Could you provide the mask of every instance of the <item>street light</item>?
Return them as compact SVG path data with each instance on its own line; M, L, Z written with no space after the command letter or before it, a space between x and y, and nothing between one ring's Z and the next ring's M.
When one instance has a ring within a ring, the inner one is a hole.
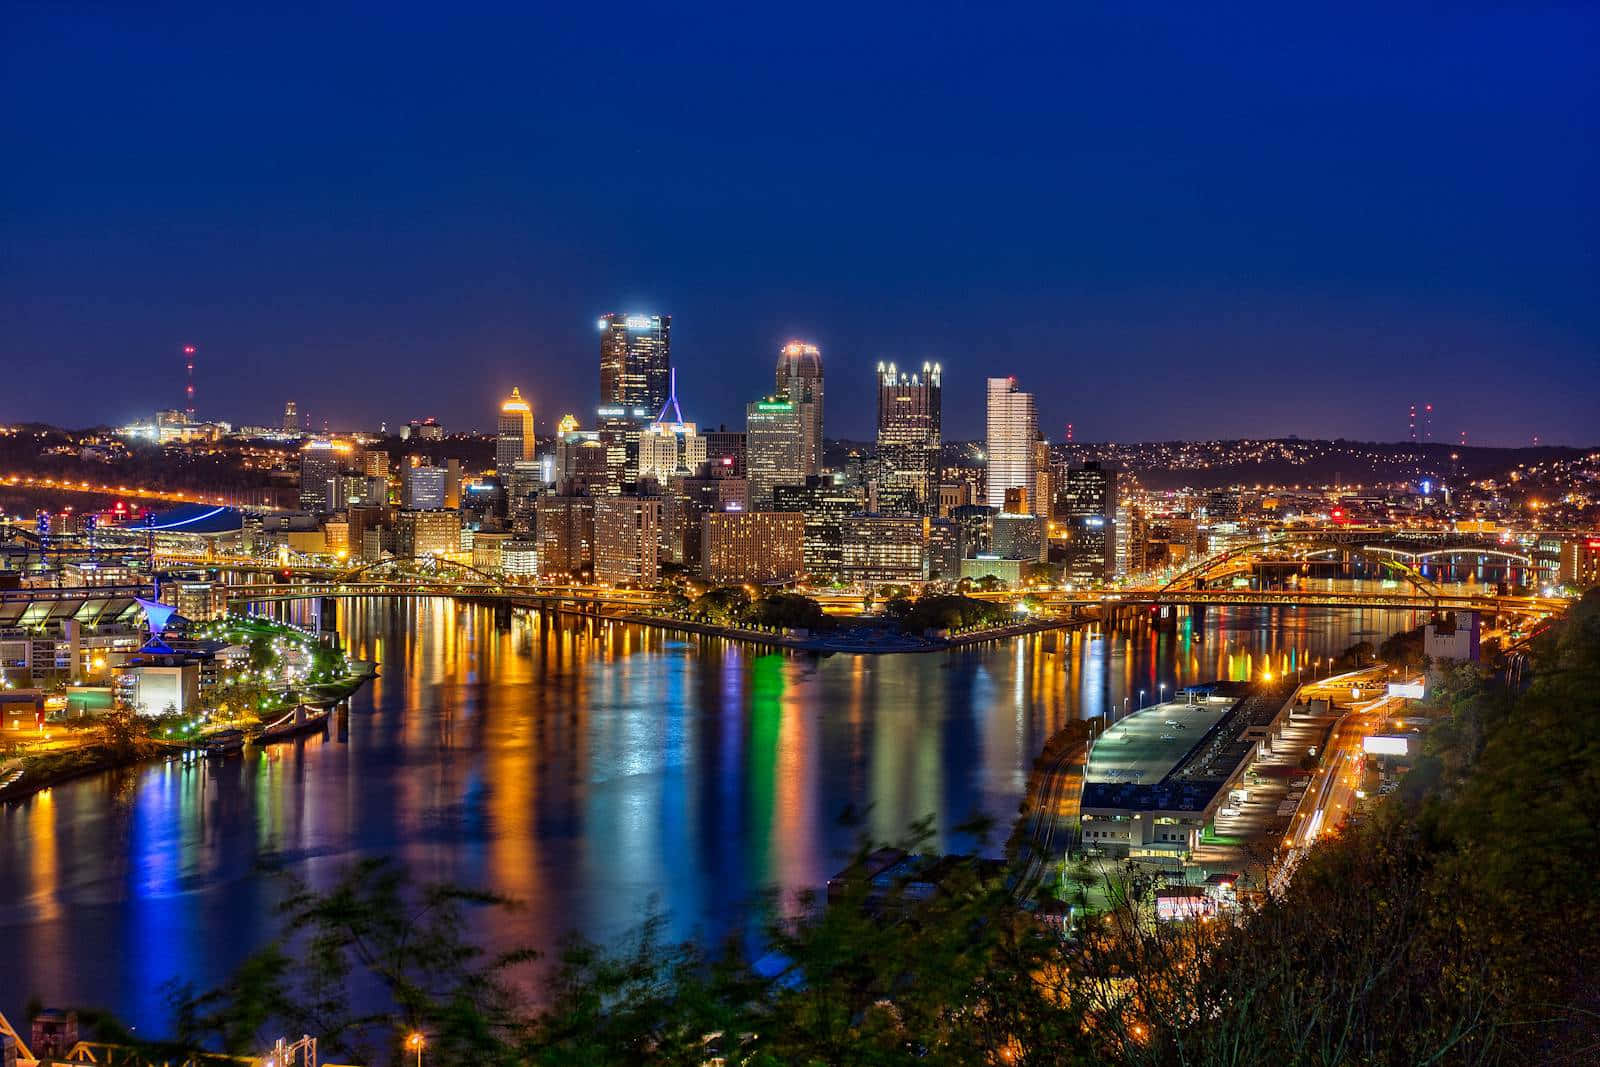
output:
M1158 684L1158 705L1164 698L1164 689L1166 688L1165 683Z
M422 1062L422 1054L426 1044L424 1036L420 1031L412 1031L406 1039L405 1048L409 1051L415 1050L416 1056L416 1064L421 1067Z
M1146 690L1142 689L1139 691L1140 701L1139 708L1142 709L1146 692Z

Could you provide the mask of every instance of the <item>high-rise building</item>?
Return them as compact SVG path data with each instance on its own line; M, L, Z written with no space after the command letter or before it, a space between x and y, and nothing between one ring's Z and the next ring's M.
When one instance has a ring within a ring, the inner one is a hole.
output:
M707 580L715 582L762 582L791 580L802 572L804 516L797 512L712 512L702 518L701 572Z
M987 379L987 504L992 507L1005 507L1006 490L1023 488L1030 497L1036 490L1035 442L1038 435L1038 421L1034 395L1018 389L1015 377Z
M785 396L770 396L746 405L746 468L752 504L757 511L772 507L772 492L777 485L803 485L806 475L803 468L804 430L800 406Z
M454 557L460 554L460 525L459 512L445 509L403 509L398 514L395 536L396 555L401 557L444 556Z
M864 514L853 516L845 527L842 545L842 576L847 583L863 583L920 581L926 574L925 543L927 518L920 516L890 516Z
M775 510L785 512L799 512L805 516L803 554L806 573L814 579L838 577L842 572L845 530L853 515L862 511L864 506L864 492L861 487L839 484L829 478L807 477L803 486L779 485L773 490Z
M924 363L920 373L900 373L893 363L880 363L877 370L878 394L877 453L880 501L896 499L896 505L929 515L936 510L941 479L942 413L941 369L938 364Z
M405 468L404 495L404 507L411 509L441 509L446 507L448 472L446 468L429 465Z
M330 440L320 439L309 442L301 451L301 463L300 506L302 510L320 514L331 511L335 490L330 483L339 476L345 465L347 450L339 448Z
M683 419L676 396L675 371L670 374L670 395L656 419L644 428L640 438L638 476L640 480L652 478L663 485L674 474L695 472L707 459L706 440L697 433L696 425Z
M496 469L503 473L509 471L515 462L535 459L536 440L532 407L520 394L519 388L514 387L511 394L501 405L498 420L496 448Z
M588 496L551 494L539 497L536 506L537 548L540 578L569 581L591 575L594 562L595 499Z
M634 582L654 584L659 576L658 553L662 502L659 497L628 494L594 498L594 577L596 581L609 583Z
M1069 468L1062 488L1057 497L1054 518L1065 527L1070 541L1068 548L1067 578L1078 586L1101 584L1116 574L1116 534L1117 480L1115 471L1093 460L1078 467Z
M748 489L745 478L722 477L710 463L706 463L692 476L675 476L668 481L663 500L663 545L668 560L697 570L701 562L702 540L702 522L705 515L720 512L744 512L748 510Z
M282 429L284 433L294 435L300 433L302 429L295 400L286 401L283 418Z
M666 405L670 391L670 334L671 316L606 314L598 320L601 334L600 357L600 390L602 406L646 410L646 419Z
M823 374L819 350L816 345L791 340L781 348L775 376L776 395L786 397L795 404L801 428L801 473L807 476L820 475L823 459Z

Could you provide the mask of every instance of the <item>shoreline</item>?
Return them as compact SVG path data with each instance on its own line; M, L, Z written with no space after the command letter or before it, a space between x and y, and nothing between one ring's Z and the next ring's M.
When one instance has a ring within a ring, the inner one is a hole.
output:
M663 630L721 637L796 651L860 655L925 654L1035 633L1068 629L1082 624L1087 620L1037 620L976 632L965 633L931 641L925 639L900 637L907 644L857 642L832 643L825 635L799 637L682 619L630 613L626 615L605 617L615 620Z
M10 766L13 760L22 765L22 777L8 786L0 786L0 805L21 802L62 784L84 777L199 750L197 745L145 737L129 752L116 752L98 743L56 753L45 753L34 756L22 755L9 758L5 765ZM305 701L306 706L322 708L330 714L337 704L350 698L377 676L376 664L352 660L352 666L360 670L359 675L345 679L343 684L356 683L344 695L332 700ZM61 756L64 766L45 771L42 775L29 766L30 761L50 759ZM264 726L260 724L247 732L248 743L259 744ZM268 743L286 743L298 738L291 736ZM68 762L64 757L80 755L82 759Z

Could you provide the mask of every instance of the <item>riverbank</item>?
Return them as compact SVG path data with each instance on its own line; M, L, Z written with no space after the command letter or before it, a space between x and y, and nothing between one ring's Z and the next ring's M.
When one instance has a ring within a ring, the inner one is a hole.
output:
M0 760L0 804L19 801L74 779L195 750L208 734L204 732L179 742L146 737L125 748L94 742L31 754L19 754ZM288 697L267 709L264 717L276 719L301 705L327 710L346 700L377 676L376 664L353 660L349 665L353 672L338 680L308 687L308 692ZM243 729L249 741L258 742L266 726L263 720L245 728L231 722L218 723L217 729ZM11 777L19 769L21 777Z
M0 781L5 781L13 770L21 769L21 777L0 786L0 803L16 802L77 778L135 765L148 760L172 755L184 747L145 739L128 748L119 748L98 744L88 744L66 749L13 757L0 764L6 769L6 775L0 775Z
M613 617L620 621L666 630L720 637L798 651L871 655L940 652L963 646L981 644L1029 634L1071 628L1081 624L1083 620L1034 619L1009 625L949 634L945 637L927 638L904 634L886 624L882 626L847 626L828 632L804 635L710 623L667 616L629 614Z

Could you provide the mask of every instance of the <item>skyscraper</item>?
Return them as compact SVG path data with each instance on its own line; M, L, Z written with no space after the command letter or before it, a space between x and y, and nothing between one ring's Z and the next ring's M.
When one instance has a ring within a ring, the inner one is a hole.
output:
M803 485L806 477L803 466L805 432L800 406L784 395L765 397L747 405L746 446L746 471L752 508L762 510L772 508L773 490L777 485Z
M905 503L899 506L923 515L936 512L941 481L942 413L941 367L925 362L920 373L901 373L894 364L880 362L877 369L878 395L877 454L880 501L898 496ZM891 510L881 504L879 510Z
M651 478L664 485L673 474L695 472L707 459L706 439L698 434L696 424L684 420L677 401L674 370L670 376L670 394L655 421L644 428L640 441L638 473L640 479Z
M1024 489L1031 499L1036 490L1035 442L1038 434L1037 415L1034 395L1019 390L1014 377L987 379L987 504L992 507L1005 507L1007 490Z
M283 419L282 429L285 434L297 434L301 432L301 428L296 401L291 400L286 402Z
M600 358L600 389L602 406L645 410L644 419L661 410L670 394L670 316L606 314L598 320L601 333Z
M536 442L531 405L521 397L519 389L515 386L510 396L502 403L498 420L496 450L496 469L503 474L508 474L518 460L532 460L535 456Z
M796 405L801 426L802 438L801 468L803 474L809 476L820 474L823 461L823 374L818 346L791 340L781 349L776 371L776 394L787 398Z
M1064 486L1057 497L1055 517L1066 526L1070 537L1067 577L1080 586L1102 583L1116 574L1117 532L1116 522L1118 497L1116 472L1093 461L1068 469Z

